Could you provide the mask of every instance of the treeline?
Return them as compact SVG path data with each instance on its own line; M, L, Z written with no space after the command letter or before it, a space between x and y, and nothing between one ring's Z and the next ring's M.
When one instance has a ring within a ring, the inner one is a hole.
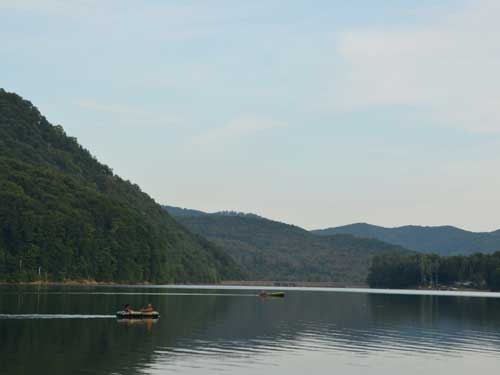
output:
M157 204L137 186L114 175L110 168L100 163L73 138L67 136L62 127L51 125L30 102L0 89L0 281L16 281L87 279L102 281L135 282L214 282L226 278L237 279L240 273L233 260L221 250L206 240L191 233L176 222Z
M452 286L454 285L486 290L500 290L500 251L492 254L476 254L468 256L459 256L443 257L432 254L399 255L395 254L375 256L372 262L367 279L369 286L377 288L401 288L424 287Z

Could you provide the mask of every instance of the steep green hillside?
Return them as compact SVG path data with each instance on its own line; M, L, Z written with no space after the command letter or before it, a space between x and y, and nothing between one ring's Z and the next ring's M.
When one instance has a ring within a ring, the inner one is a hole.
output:
M435 253L441 255L469 255L477 252L490 253L500 250L500 230L493 232L471 232L450 226L427 227L419 226L405 226L393 228L388 228L362 223L338 227L312 231L316 234L329 236L339 234L348 234L364 238L374 238L386 242L401 246L415 251L429 253Z
M298 227L269 220L253 215L236 214L232 215L221 213L188 216L188 215L175 216L176 209L166 208L176 219L190 230L207 238L218 245L231 255L246 273L249 279L258 280L334 281L357 282L365 282L372 257L377 254L409 253L409 251L398 246L390 245L377 240L367 239L359 239L349 235L342 235L327 237L318 236Z
M213 282L223 278L239 277L237 267L229 257L211 243L180 226L137 186L113 174L110 168L101 164L73 138L66 135L62 127L51 125L30 102L0 89L0 280L14 281L43 279L56 280L85 278L101 281L148 282L185 282L194 281Z

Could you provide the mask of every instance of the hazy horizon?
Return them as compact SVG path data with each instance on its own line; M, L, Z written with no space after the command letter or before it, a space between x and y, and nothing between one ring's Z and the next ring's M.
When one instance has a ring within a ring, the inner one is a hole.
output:
M500 52L496 46L499 31L500 3L491 0L465 1L412 0L398 4L391 1L315 1L263 1L241 2L224 0L211 2L179 1L85 1L70 3L57 0L0 1L0 66L4 72L0 86L31 101L54 124L61 124L69 134L121 177L135 182L159 203L211 212L225 210L249 212L311 230L363 222L388 227L407 225L451 225L478 233L500 229L500 152L500 74Z

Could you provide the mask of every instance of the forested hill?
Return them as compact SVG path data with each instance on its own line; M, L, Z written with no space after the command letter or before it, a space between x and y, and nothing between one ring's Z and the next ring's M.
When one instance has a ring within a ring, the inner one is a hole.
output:
M16 95L0 89L0 280L12 281L86 279L101 281L144 282L213 282L223 278L238 278L239 271L232 259L212 244L182 227L137 186L113 174L110 168L100 163L73 138L66 135L62 127L51 125L31 103Z
M200 214L200 211L190 216L184 211L166 206L166 210L190 230L207 238L218 245L231 255L246 273L247 278L255 280L365 282L372 257L377 254L408 254L408 250L373 239L359 239L349 235L340 235L328 237L317 236L299 227L270 220L251 214L229 213ZM176 217L176 212L183 213Z
M323 235L348 234L364 238L374 238L386 242L401 246L415 251L429 253L435 253L441 255L469 255L477 252L490 253L500 250L500 230L492 232L471 232L450 226L438 226L434 227L420 226L405 226L393 228L388 228L362 223L312 231L314 234Z

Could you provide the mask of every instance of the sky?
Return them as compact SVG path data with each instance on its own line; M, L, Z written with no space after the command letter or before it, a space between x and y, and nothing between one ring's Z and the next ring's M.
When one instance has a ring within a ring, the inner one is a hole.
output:
M391 227L403 225L453 225L476 232L500 229L500 22L500 2L495 0L300 0L125 1L0 0L0 86L31 101L54 124L62 124L65 130L118 175L137 184L159 203L210 211L231 210L256 213L266 217L312 229L362 222Z

